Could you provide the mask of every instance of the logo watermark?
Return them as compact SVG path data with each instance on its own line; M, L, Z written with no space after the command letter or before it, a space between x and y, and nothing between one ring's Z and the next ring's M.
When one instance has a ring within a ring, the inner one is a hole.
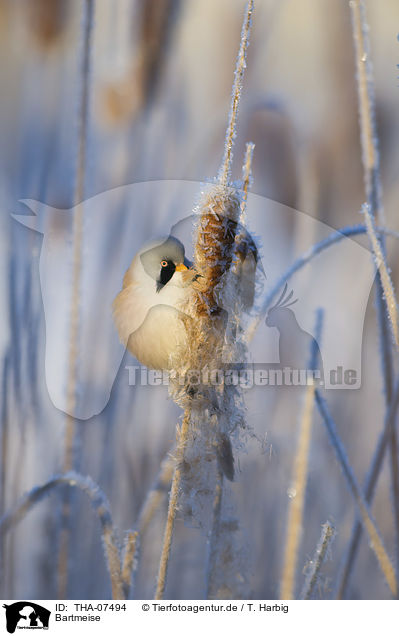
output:
M194 369L181 373L174 371L161 371L149 369L143 366L125 365L129 386L168 386L173 382L181 386L211 386L215 387L223 385L230 386L238 386L244 389L250 389L254 387L285 387L306 386L313 383L323 387L324 381L322 372L318 369L295 369L287 366L282 368L256 364L247 367L204 370ZM344 369L341 365L329 371L329 383L335 387L347 388L357 384L357 371L353 369Z
M13 634L18 629L26 629L30 630L35 629L48 629L49 625L49 620L51 613L48 609L41 606L36 603L29 601L20 601L9 605L5 604L2 607L5 608L6 618L6 626L7 632Z
M186 214L193 206L202 187L200 183L184 181L153 181L128 185L104 192L81 203L84 218L81 285L79 303L79 346L76 399L71 404L67 397L69 360L72 242L71 238L75 209L56 209L34 200L21 201L35 214L13 215L19 223L44 235L40 255L40 281L46 329L45 348L45 376L50 399L57 408L78 419L87 419L101 412L107 404L125 352L125 346L120 342L113 318L112 304L121 290L124 275L136 254L141 253L148 241L172 236L185 248L185 257L181 264L189 268L193 257L193 228L198 214ZM268 386L289 386L290 376L283 370L287 367L297 370L292 377L292 385L303 382L303 372L312 345L315 311L322 307L324 311L322 342L318 342L320 379L327 389L341 388L355 389L360 387L363 324L368 300L375 273L369 250L314 218L299 211L257 195L249 194L247 204L248 236L257 238L258 258L256 265L256 283L264 287L254 306L250 318L257 325L248 344L249 360L256 365L268 365ZM134 304L134 324L131 331L154 325L163 333L168 333L167 319L172 320L176 307L161 300L175 272L175 249L165 261L162 274L153 266L151 250L141 264L143 280L147 274L149 294L153 285L156 304L147 313L140 298ZM303 236L316 237L319 245L334 235L333 247L317 251L317 266L312 266L307 257L313 241L303 246L304 252L292 253L286 227L301 226ZM148 212L156 209L156 215L149 229ZM258 373L253 384L265 382L263 375ZM253 289L245 283L244 291L249 296ZM246 274L251 273L250 250ZM273 364L282 372L271 374ZM152 335L139 342L151 343ZM229 316L230 308L222 306L222 310ZM265 306L265 298L270 298L269 306ZM346 293L351 283L351 294Z

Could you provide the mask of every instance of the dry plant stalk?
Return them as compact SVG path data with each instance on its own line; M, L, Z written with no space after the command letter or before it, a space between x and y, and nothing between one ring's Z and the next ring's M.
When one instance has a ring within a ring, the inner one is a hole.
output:
M134 587L134 580L139 566L141 542L155 514L159 508L161 503L169 489L174 472L174 462L171 456L168 455L162 462L160 471L156 482L148 493L141 507L136 525L136 530L129 531L123 560L122 575L126 598L127 598L127 591Z
M139 0L135 8L138 25L137 42L137 52L132 56L131 67L123 79L108 85L104 91L104 107L105 115L110 123L125 123L137 117L139 113L150 107L157 90L164 66L167 59L168 47L179 8L179 0Z
M309 450L311 438L312 418L314 403L315 385L312 381L306 389L304 406L301 419L297 450L295 460L293 486L293 497L290 501L286 539L284 564L281 584L280 589L280 598L283 600L295 599L295 575L297 567L298 557L298 550L301 538L303 526L303 518L305 499L308 464Z
M254 142L247 142L246 145L245 156L243 166L243 194L241 204L240 224L243 226L245 223L245 218L249 188L251 184L252 172L252 166L253 154L255 146Z
M132 574L135 569L134 567L137 554L137 548L140 536L138 531L129 531L127 534L125 548L121 568L121 576L124 594L124 598L128 598L129 592L131 585Z
M387 310L391 325L392 331L396 346L399 347L398 314L398 309L392 282L383 254L380 242L377 236L374 221L370 211L370 206L365 203L362 207L365 217L367 231L370 241L375 261L376 267L379 272L384 293Z
M199 318L195 336L201 340L206 340L200 331L204 327L207 332L205 322L210 328L212 317L219 315L219 293L223 275L228 271L232 262L236 233L237 224L240 210L240 199L234 188L230 188L216 184L205 194L200 203L200 217L198 225L194 258L196 270L202 275L194 298L195 316Z
M81 94L79 112L79 120L78 149L74 198L75 209L73 227L73 254L72 295L70 311L69 351L68 368L67 391L67 410L64 447L63 472L67 472L75 468L76 422L73 414L76 408L77 372L79 349L79 323L81 272L83 241L83 204L85 180L89 108L89 94L90 60L92 41L92 32L94 9L94 0L85 0L84 9L83 34L83 51L81 71ZM70 493L66 493L63 504L58 565L58 592L59 598L66 598L67 588L68 548L69 540L69 522L71 511Z
M219 181L222 186L227 186L231 175L233 145L236 134L236 126L238 110L242 89L243 79L246 66L246 56L249 43L252 15L254 7L254 0L249 0L246 7L241 35L240 46L235 71L235 78L233 86L232 99L228 125L226 135L223 158L221 168L219 172Z
M367 21L364 0L350 0L354 41L356 53L357 81L360 123L360 133L365 184L367 200L371 216L381 225L385 226L385 220L381 196L382 190L380 175L378 143L376 125L374 86ZM389 323L384 304L384 289L381 270L377 270L376 285L376 310L378 323L386 406L387 412L392 398L393 384L393 364ZM390 461L391 483L395 532L396 564L396 576L399 577L399 471L397 430L392 426L390 438ZM386 256L385 241L381 237L380 242L380 250L383 260ZM392 298L386 297L387 304L391 303ZM353 544L355 552L358 541ZM397 333L394 338L398 344ZM395 333L397 323L393 328Z
M233 321L233 334L226 334L227 344L231 351L224 351L228 356L233 350L230 339L237 345L239 336L238 331L240 324L240 300L239 295L240 265L245 256L242 252L242 246L246 244L247 239L244 228L248 193L251 179L252 161L254 146L253 142L247 142L242 172L243 182L239 221L239 232L235 237L234 253L231 270L234 274L234 278L227 283L231 285L230 295L234 298ZM219 469L217 473L212 512L212 524L209 536L208 559L206 577L206 598L210 599L217 598L219 593L218 576L222 566L217 557L220 548L222 521L223 471ZM224 407L228 413L229 407L229 387L224 386ZM228 540L225 534L224 546L226 549Z
M236 123L246 59L254 0L249 0L246 7L241 35L240 47L236 65L231 106L222 163L217 184L205 192L199 205L199 218L196 236L194 255L195 268L200 276L187 306L183 310L192 318L186 322L188 349L184 356L183 371L221 368L225 322L226 317L220 307L220 295L222 291L224 277L229 270L233 259L236 231L240 213L240 199L235 190L228 185L231 172L233 142L236 134ZM178 445L176 455L176 466L173 478L156 591L156 599L163 598L177 506L182 477L182 464L191 428L202 431L206 444L218 447L218 457L227 475L234 473L232 456L223 457L227 445L231 453L230 441L220 427L219 407L214 404L223 400L223 386L218 392L205 389L205 399L199 390L194 396L187 385L185 395L181 393L174 397L185 409L182 427L178 434Z
M397 592L397 583L394 569L384 545L376 524L372 516L367 502L362 493L338 435L335 424L329 412L326 401L322 397L316 389L315 396L316 402L329 436L330 441L333 447L347 482L350 491L358 507L363 525L369 536L371 546L377 558L378 562L393 595L396 596Z
M184 449L188 434L190 419L190 413L186 410L183 420L181 430L178 429L177 437L176 464L173 477L169 500L167 519L165 530L157 582L157 586L155 595L155 599L162 599L164 594L166 582L168 564L170 555L171 546L174 524L176 516L179 492L182 468L181 464L183 459Z
M172 479L174 471L174 464L171 457L167 456L163 461L161 465L161 469L157 479L156 483L149 492L145 499L139 514L137 524L137 528L141 537L145 533L152 519L168 489Z
M399 403L399 377L396 381L392 399L384 423L384 429L379 438L377 444L365 482L364 489L366 500L371 502L384 458L386 449L390 440L392 428L394 427ZM343 598L349 580L361 535L362 527L360 521L356 521L352 530L351 536L337 586L337 598Z
M375 119L375 102L373 80L370 56L370 48L367 33L368 29L365 17L365 9L363 0L350 0L349 5L351 9L354 43L355 41L358 97L361 135L362 157L367 198L370 202L373 212L381 225L385 224L383 209L381 203L381 188L379 174L379 157Z
M1 451L0 458L0 512L3 513L6 503L6 472L8 453L8 444L10 420L9 407L10 362L10 352L8 351L5 356L2 373L1 383L2 391L2 402L0 414L0 447ZM0 536L0 595L6 596L5 589L5 557L6 553L5 536Z
M83 241L84 199L89 111L89 95L90 61L92 42L92 32L94 8L94 0L86 0L84 10L83 39L83 52L81 72L82 91L80 97L78 143L78 148L74 197L75 210L73 225L73 265L72 290L69 342L70 342L68 367L67 403L68 413L64 462L63 469L67 471L72 469L74 461L73 450L75 422L73 415L76 407L77 369L79 350L78 340L80 295Z
M116 529L113 522L109 504L106 496L101 489L89 476L85 477L73 471L60 475L56 475L42 485L34 488L21 498L15 507L0 518L0 541L4 540L8 531L15 527L18 523L24 519L31 509L55 488L65 486L78 489L85 493L89 498L102 526L102 538L108 570L110 575L113 600L124 599L128 598L132 588L132 576L137 568L139 543L149 523L159 504L171 478L172 463L169 456L163 463L157 485L151 490L144 503L137 525L138 529L129 530L126 534L124 550L120 548Z
M363 0L350 0L349 4L351 11L357 75L357 84L360 122L360 136L364 177L367 201L372 215L380 225L385 226L385 220L381 197L382 188L380 176L378 142L376 128L374 85L366 14ZM387 405L391 398L393 383L393 377L392 354L389 339L389 327L387 317L383 305L383 290L379 272L378 271L376 283L376 305L379 330L386 400ZM395 462L393 451L393 438L397 436L393 430L391 448L391 472L394 473L393 463ZM381 243L382 252L385 257L385 242L382 238ZM399 521L397 521L397 531L399 532ZM395 494L399 494L398 489Z
M220 532L221 512L223 488L223 473L218 471L213 504L213 519L210 538L209 541L208 561L206 583L206 598L211 599L216 598L217 589L214 583L215 581L215 570L218 566L217 559L217 555L218 541Z
M330 522L326 522L322 527L322 533L314 556L312 560L308 565L308 569L301 595L301 599L311 600L321 567L324 561L331 543L336 533L334 526Z
M72 471L66 474L55 476L44 484L34 488L23 497L11 512L4 515L0 520L0 535L4 534L17 525L39 501L57 487L65 485L73 488L77 488L86 494L90 500L101 524L102 530L102 539L104 545L107 565L111 580L112 598L116 600L125 598L121 567L120 552L115 528L113 522L108 501L105 495L99 487L89 476L85 477Z

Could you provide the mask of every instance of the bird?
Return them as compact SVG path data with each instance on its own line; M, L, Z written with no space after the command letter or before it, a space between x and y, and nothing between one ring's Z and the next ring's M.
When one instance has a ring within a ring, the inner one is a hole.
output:
M187 339L185 324L186 315L183 309L188 300L192 289L191 285L199 276L185 256L185 247L174 235L166 238L154 241L142 247L133 259L123 278L122 290L118 294L113 303L113 317L121 341L139 362L151 369L170 370L174 367L177 353L186 347Z
M113 303L113 318L121 341L139 362L151 369L164 370L176 369L179 364L179 352L183 354L187 347L187 335L185 325L190 313L190 297L194 292L194 285L203 277L185 256L185 248L182 242L174 236L170 235L165 238L153 241L143 246L134 257L123 278L122 290L118 294ZM250 234L241 230L240 242L237 248L238 258L241 264L240 274L241 280L237 291L245 311L253 305L255 285L255 272L258 262L257 248Z

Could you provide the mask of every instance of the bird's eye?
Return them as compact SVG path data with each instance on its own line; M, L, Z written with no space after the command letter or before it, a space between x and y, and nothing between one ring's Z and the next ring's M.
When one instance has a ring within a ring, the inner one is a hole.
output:
M168 266L168 262L166 260L162 260L161 263L161 267L166 267Z

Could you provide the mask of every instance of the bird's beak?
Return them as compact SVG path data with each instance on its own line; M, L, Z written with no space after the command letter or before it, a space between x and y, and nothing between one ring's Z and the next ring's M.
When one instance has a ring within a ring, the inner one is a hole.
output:
M182 263L181 263L176 266L176 271L178 271L179 272L188 270L188 268Z

